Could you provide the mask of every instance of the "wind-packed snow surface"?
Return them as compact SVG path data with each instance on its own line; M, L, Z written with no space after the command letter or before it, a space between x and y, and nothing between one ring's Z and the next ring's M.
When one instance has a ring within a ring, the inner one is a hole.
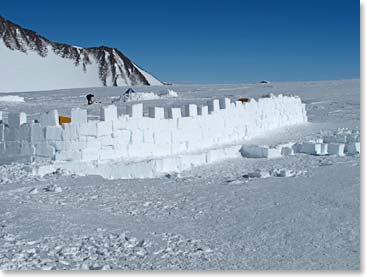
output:
M152 107L160 106L165 107L194 103L200 105L214 98L259 97L270 94L298 95L305 102L309 124L298 127L282 128L247 141L242 147L240 157L203 166L153 179L108 180L101 177L69 175L60 170L40 177L34 176L28 166L20 164L0 165L0 268L5 269L242 269L346 269L358 270L360 266L359 200L360 178L359 142L360 108L359 80L337 81L259 84L172 86L179 96L144 101L146 112ZM13 94L24 98L25 102L18 103L0 102L0 110L6 112L26 112L29 118L37 118L41 112L56 109L66 116L74 106L86 108L89 114L99 117L101 105L107 105L127 89L116 88L84 89ZM93 93L102 104L87 107L85 97L86 93ZM136 91L161 93L164 89L138 87ZM123 111L127 103L118 103L118 110Z

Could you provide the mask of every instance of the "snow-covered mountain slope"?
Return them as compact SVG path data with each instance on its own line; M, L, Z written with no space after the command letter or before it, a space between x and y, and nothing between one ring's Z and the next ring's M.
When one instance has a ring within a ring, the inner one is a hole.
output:
M52 42L33 31L25 29L7 20L0 16L0 92L28 91L73 88L90 87L136 85L162 85L163 83L148 73L137 66L128 58L117 49L104 46L88 48L82 48L60 43Z

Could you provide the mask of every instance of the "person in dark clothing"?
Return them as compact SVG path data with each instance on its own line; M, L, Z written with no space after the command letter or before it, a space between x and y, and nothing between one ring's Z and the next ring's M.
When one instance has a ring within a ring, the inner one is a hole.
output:
M88 103L88 105L91 105L95 103L95 96L93 94L89 94L86 96Z

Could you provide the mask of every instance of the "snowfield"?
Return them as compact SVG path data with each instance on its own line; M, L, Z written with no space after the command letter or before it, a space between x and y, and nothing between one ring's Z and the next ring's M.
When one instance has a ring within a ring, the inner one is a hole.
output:
M0 102L24 102L24 97L20 97L15 95L10 95L8 96L0 96Z
M79 176L59 170L41 177L32 175L30 168L22 164L0 165L0 269L14 269L274 269L313 269L358 270L360 266L360 160L356 145L360 127L360 80L336 81L224 85L174 85L169 88L177 93L177 97L160 97L156 99L132 101L145 103L146 107L181 105L188 103L200 104L217 97L259 97L270 94L299 95L306 106L309 124L281 129L249 141L247 145L272 147L294 143L302 145L300 153L289 153L273 159L249 156L236 158L199 167L177 174L168 174L162 178L118 180L106 180L99 176ZM0 102L0 112L25 112L33 118L43 111L57 109L68 116L72 107L81 107L98 117L101 105L108 105L128 88L92 88L6 94L0 95L24 97L24 102ZM323 155L316 147L321 138L335 145L333 155ZM137 92L161 95L167 91L167 87L133 87ZM340 137L356 146L344 154L335 146ZM85 96L92 92L101 103L87 107ZM126 103L117 102L118 111L124 110Z

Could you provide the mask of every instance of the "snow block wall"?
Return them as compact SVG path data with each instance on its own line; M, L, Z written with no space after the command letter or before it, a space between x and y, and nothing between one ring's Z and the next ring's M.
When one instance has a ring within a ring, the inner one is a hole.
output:
M112 105L101 108L100 120L88 120L87 111L77 108L71 111L72 122L60 126L58 120L58 111L54 110L40 115L38 122L27 122L27 115L23 113L17 114L9 113L7 123L0 123L0 163L50 161L52 166L56 164L72 169L76 164L84 166L75 170L96 173L95 168L107 168L110 172L113 164L135 164L155 161L154 166L148 165L149 176L154 175L155 171L167 172L175 169L172 165L172 157L181 157L179 169L185 169L192 165L198 165L208 163L216 160L216 153L221 146L233 144L261 135L268 131L283 127L307 122L305 107L300 98L280 95L263 98L245 103L233 102L228 98L209 100L207 105L199 106L192 104L188 104L184 107L171 107L166 111L161 107L151 107L147 116L143 116L143 104L130 105L126 114L118 115L116 106ZM127 177L139 177L139 171L144 172L138 166L136 175L130 175L125 172ZM181 156L189 157L189 165L185 166ZM162 163L163 159L170 166L166 169ZM112 173L104 174L110 177Z

